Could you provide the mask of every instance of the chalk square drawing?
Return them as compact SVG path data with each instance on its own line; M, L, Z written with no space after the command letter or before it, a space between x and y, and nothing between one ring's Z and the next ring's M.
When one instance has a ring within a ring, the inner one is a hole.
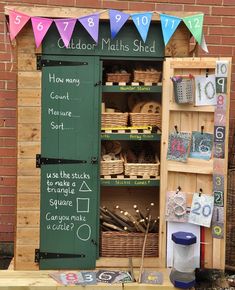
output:
M76 199L77 203L77 212L79 213L84 212L82 213L87 212L88 214L89 210L90 200L89 198L78 198Z
M190 148L190 152L189 157L192 158L208 160L211 158L212 149L213 145L213 134L201 132L193 131L192 134L192 139Z
M174 132L169 134L168 149L167 156L167 160L173 160L177 161L186 162L188 157L190 144L191 138L191 134L186 132Z
M210 227L213 212L214 200L214 196L205 194L194 193L190 212L188 222L191 223L207 227Z
M166 218L167 221L182 222L187 222L187 215L186 211L187 207L186 202L186 193L179 191L171 191L166 193L166 210L165 214Z
M212 106L217 104L216 91L216 86L215 75L210 75L208 76L195 76L195 105L198 106L206 106L210 105Z

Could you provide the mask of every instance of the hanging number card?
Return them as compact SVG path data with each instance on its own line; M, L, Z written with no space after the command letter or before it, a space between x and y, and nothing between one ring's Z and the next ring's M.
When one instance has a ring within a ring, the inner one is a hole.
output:
M192 139L191 144L189 157L191 158L195 158L200 159L209 160L211 157L213 142L213 134L193 131L192 134Z
M214 238L222 239L224 236L224 209L223 207L219 207L215 206L214 208L212 220L212 234Z
M188 156L190 143L191 139L191 135L190 133L182 132L178 132L174 133L171 133L169 136L168 148L167 157L168 160L172 160L186 162Z
M216 105L217 101L216 96L216 88L215 75L210 75L208 76L195 76L195 102L196 106L203 106L212 105Z
M194 193L193 198L191 209L189 216L189 222L195 224L207 227L210 227L212 217L214 202L214 197L211 195L196 193Z
M166 219L167 221L182 222L187 222L187 218L186 209L187 208L186 201L186 193L179 191L171 191L166 193Z

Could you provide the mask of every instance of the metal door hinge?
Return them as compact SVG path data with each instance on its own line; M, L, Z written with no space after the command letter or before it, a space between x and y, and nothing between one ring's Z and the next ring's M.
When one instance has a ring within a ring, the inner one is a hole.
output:
M85 255L83 254L77 254L59 253L45 252L41 252L40 249L35 249L35 263L39 263L41 261L39 260L52 259L56 259L73 258L85 258Z
M84 62L68 61L46 59L42 59L42 55L37 55L37 70L41 70L43 68L41 67L56 66L77 66L88 65L88 62Z
M99 81L95 83L94 86L97 87L95 86L100 86L102 83L102 81Z
M88 162L85 160L78 160L68 159L52 158L42 157L41 154L36 154L36 168L41 168L41 165L56 164L84 164Z
M98 164L98 158L96 157L92 157L91 160L91 164Z

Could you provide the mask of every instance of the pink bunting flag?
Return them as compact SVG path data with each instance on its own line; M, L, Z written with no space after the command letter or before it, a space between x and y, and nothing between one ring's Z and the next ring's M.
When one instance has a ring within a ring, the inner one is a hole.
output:
M30 16L26 15L16 11L10 11L9 14L9 23L10 35L10 39L12 40L15 38L22 28L23 28L30 18Z
M40 45L47 32L51 25L53 21L52 19L43 18L37 17L32 17L31 19L33 28L34 36L37 49Z
M98 39L99 23L99 14L93 14L91 15L85 16L78 19L79 21L87 31L96 43L98 43Z
M55 20L54 20L61 37L66 47L67 48L69 44L77 19L57 19Z

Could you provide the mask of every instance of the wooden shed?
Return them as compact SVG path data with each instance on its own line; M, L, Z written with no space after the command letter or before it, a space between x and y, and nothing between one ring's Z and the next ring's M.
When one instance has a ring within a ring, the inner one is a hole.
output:
M218 215L223 215L210 227L199 227L200 240L199 247L201 267L225 269L225 231L225 220L223 216L226 211L226 186L228 151L229 100L231 68L231 59L190 56L190 33L184 23L180 25L165 48L161 32L159 15L153 15L147 41L143 43L133 25L129 22L113 41L109 37L108 12L101 12L100 17L99 45L94 49L93 43L81 26L76 25L72 43L68 49L63 45L53 24L43 42L42 48L36 49L31 25L27 24L16 38L18 79L17 166L17 219L14 266L14 270L34 270L43 269L66 269L127 268L131 256L134 269L141 266L141 245L139 254L129 252L124 256L124 247L133 239L143 245L144 231L133 238L129 235L123 245L118 237L115 247L115 231L111 237L104 231L100 231L99 216L99 207L112 208L116 206L130 213L136 204L142 211L154 204L151 215L158 225L157 231L148 235L149 249L147 244L143 267L161 269L167 277L166 269L169 265L168 238L167 234L171 231L166 220L166 198L167 192L177 191L179 187L186 193L186 206L190 208L194 192L215 196L216 191L222 201L219 207ZM159 174L138 174L132 169L133 173L110 174L101 172L100 161L100 154L105 144L111 141L122 146L125 154L129 149L129 143L153 147L159 158ZM108 128L101 126L101 115L105 115L101 108L103 102L107 108L117 107L119 114L125 110L130 112L130 102L137 99L144 100L144 95L151 104L160 103L160 121L155 132L150 125L127 125L129 132L121 125L115 131L112 125ZM216 74L216 86L217 104L196 107L194 103L178 104L174 100L173 76L208 76ZM205 159L188 158L186 163L168 159L169 152L170 135L176 132L199 132L213 134L214 153L209 160ZM96 10L64 7L55 8L12 6L6 8L6 15L11 9L33 16L56 18L74 18L102 11ZM121 66L132 74L141 67L152 67L163 74L158 81L109 81L106 77L110 67ZM220 229L220 238L216 237L216 232L214 226ZM191 15L180 13L180 17ZM170 287L167 281L165 287Z

